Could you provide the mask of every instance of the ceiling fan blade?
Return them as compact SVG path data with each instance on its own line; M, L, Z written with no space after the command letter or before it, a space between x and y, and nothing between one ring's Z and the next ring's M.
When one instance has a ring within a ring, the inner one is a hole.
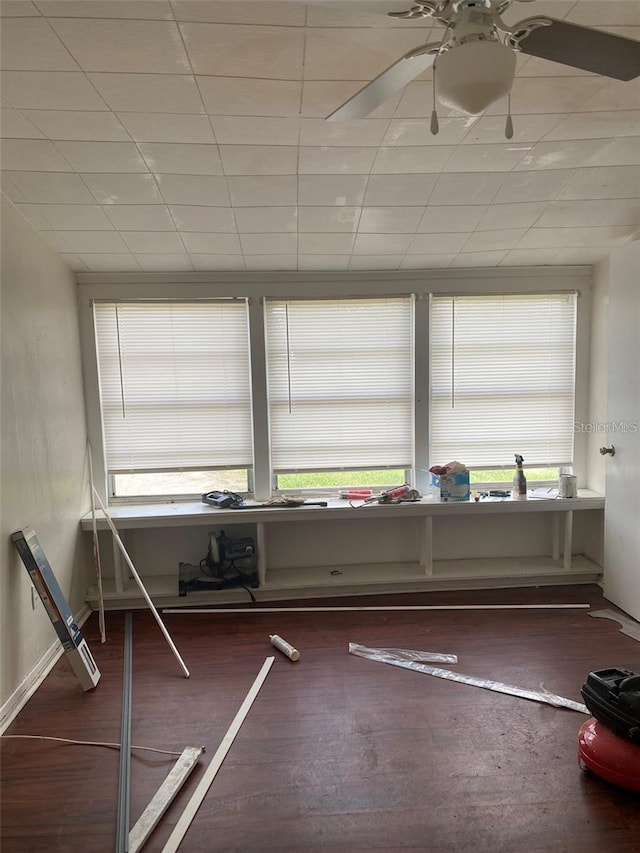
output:
M354 120L365 117L384 102L389 97L400 89L433 64L439 44L429 44L413 50L408 53L380 74L327 117L326 121Z
M630 80L640 75L640 42L624 37L544 16L544 19L550 21L550 25L535 27L528 33L518 38L518 33L526 27L529 19L520 22L513 27L513 33L523 53L619 80Z

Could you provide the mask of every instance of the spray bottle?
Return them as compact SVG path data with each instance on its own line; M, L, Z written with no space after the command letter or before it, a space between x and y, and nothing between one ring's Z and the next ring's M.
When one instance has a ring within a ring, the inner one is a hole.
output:
M523 457L517 454L515 455L516 469L513 479L512 499L517 500L527 500L527 484L525 475L523 469Z

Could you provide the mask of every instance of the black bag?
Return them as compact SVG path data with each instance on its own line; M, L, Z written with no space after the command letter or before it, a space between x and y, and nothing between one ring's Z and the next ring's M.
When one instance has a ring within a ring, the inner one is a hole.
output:
M225 490L223 491L212 491L202 495L202 501L207 504L219 508L242 508L244 504L244 500L241 495Z
M640 676L628 670L612 668L590 672L581 690L586 705L591 714L600 722L607 726L614 733L640 745Z

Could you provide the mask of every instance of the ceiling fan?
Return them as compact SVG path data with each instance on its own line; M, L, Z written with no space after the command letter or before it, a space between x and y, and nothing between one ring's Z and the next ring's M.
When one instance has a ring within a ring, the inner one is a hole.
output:
M478 115L499 98L510 95L516 69L516 52L542 58L619 80L630 80L640 75L640 43L628 38L544 16L526 18L510 27L500 17L515 0L417 0L408 11L387 13L392 17L407 18L431 17L446 28L441 41L424 44L412 49L328 116L328 121L362 119L430 66L434 65L433 84L434 105L431 120L431 133L438 133L438 121L435 106L436 95L441 104L471 115ZM506 137L511 138L513 131L510 114L507 118Z

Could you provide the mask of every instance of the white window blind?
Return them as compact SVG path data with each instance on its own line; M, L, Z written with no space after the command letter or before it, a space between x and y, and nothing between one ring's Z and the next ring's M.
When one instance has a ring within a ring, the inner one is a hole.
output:
M413 446L413 368L412 301L410 297L403 298L288 301L269 301L266 305L268 381L272 465L275 472L347 469L407 468L412 466Z
M527 466L550 466L571 464L573 455L574 393L575 379L575 294L536 294L525 295L433 297L432 301L431 344L432 397L431 402L431 464L443 464L456 459L470 467L493 468L512 465L515 453L522 454Z
M218 468L244 468L252 465L251 403L249 369L247 305L242 301L213 303L152 302L132 303L97 303L94 307L102 416L108 473Z

